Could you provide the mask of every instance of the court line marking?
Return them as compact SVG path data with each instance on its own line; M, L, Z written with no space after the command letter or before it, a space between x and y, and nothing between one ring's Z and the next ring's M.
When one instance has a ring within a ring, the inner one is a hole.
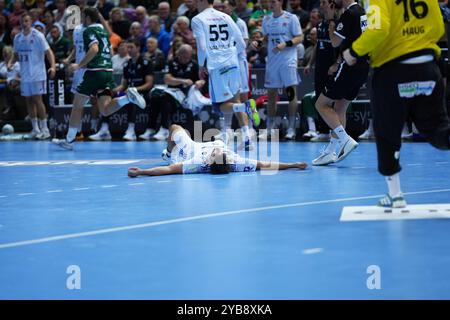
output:
M447 164L450 162L436 162L436 164L440 165L441 164Z
M140 182L138 183L130 183L127 185L132 186L143 185L146 183Z
M162 180L158 181L155 182L159 183L169 183L173 181L171 180Z
M306 249L302 250L302 254L308 255L315 254L323 252L324 249L322 248L309 248L311 249Z
M89 187L79 187L77 188L73 188L73 191L79 191L88 190L91 188Z
M22 196L35 195L35 193L19 193L18 196Z
M119 186L117 185L102 185L101 188L113 188Z
M289 204L269 206L247 209L236 210L220 212L180 218L152 222L125 226L101 229L90 231L75 233L54 236L35 239L0 244L0 249L24 246L36 244L63 240L77 238L92 236L103 234L155 227L157 226L173 224L219 217L235 215L245 213L249 213L265 211L275 209L279 209L305 206L321 204L342 202L351 201L370 199L381 197L385 195L374 195L368 196L342 198L295 203ZM406 195L411 195L437 193L450 192L450 189L438 189L403 193Z
M57 193L62 192L64 191L59 189L57 190L51 190L45 192L47 193Z

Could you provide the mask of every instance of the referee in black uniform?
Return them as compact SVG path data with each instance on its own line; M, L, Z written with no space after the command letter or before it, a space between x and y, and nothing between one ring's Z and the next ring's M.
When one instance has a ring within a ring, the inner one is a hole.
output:
M437 43L444 33L444 25L439 6L437 1L377 0L370 6L374 19L370 21L368 30L344 52L344 58L349 65L357 63L359 57L369 55L371 65L374 69L371 100L374 119L374 129L377 147L379 172L386 177L389 193L379 201L380 206L399 208L407 206L400 188L399 173L401 169L399 162L401 143L401 133L406 117L410 115L417 128L435 148L448 150L450 146L449 136L450 130L449 120L443 104L444 86L437 62L440 56L440 50Z
M355 65L349 66L342 58L341 53L348 48L361 34L367 28L367 17L363 8L353 0L335 0L329 4L329 8L325 11L329 20L329 34L332 46L340 48L340 53L333 70L334 72L316 102L316 108L330 128L333 130L330 144L324 149L319 157L313 160L313 165L325 165L336 162L342 161L352 151L358 146L357 142L349 136L345 130L346 120L346 112L350 102L356 98L360 88L367 80L369 65L364 59L359 60ZM345 9L337 23L331 18L335 15L333 10L340 7L344 7Z

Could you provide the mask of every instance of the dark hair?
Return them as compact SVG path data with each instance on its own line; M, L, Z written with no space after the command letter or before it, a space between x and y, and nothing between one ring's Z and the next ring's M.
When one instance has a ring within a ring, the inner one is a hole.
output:
M219 163L215 162L210 165L210 169L212 174L228 174L229 172L229 166L228 166L225 153L223 153L222 156L222 161L219 161L222 163Z
M127 43L132 44L134 44L136 47L141 48L141 42L137 39L129 39L128 38Z
M86 7L85 9L84 7L83 13L85 16L90 18L91 22L95 23L98 22L99 18L99 14L97 9L93 7Z
M30 13L28 12L26 12L22 14L20 18L20 21L23 21L24 18L28 16L29 17L32 19L32 17Z
M212 5L213 3L214 5L214 0L208 0L208 4Z

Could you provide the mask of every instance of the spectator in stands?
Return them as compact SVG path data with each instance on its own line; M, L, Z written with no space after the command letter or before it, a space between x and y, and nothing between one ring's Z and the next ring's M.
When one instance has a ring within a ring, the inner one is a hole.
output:
M10 13L8 17L9 21L9 25L11 28L18 27L20 28L20 20L23 13L25 13L24 5L23 0L14 0L13 3L13 9L11 13Z
M11 45L12 43L10 35L11 35L11 30L8 25L7 23L7 19L4 15L0 14L0 49L2 49L4 45Z
M317 28L318 25L321 21L321 16L319 10L320 9L314 9L310 12L310 16L309 21L304 31L305 41L304 39L304 44L305 48L308 48L311 44L312 43L308 40L309 38L309 34L313 28Z
M193 17L197 15L199 13L197 9L196 2L193 0L184 0L184 4L186 5L187 9L182 15L183 16L185 16L191 21Z
M301 0L290 0L289 3L291 9L290 12L296 15L299 19L301 26L302 30L306 30L305 29L310 19L309 14L308 12L301 7Z
M118 7L116 7L111 10L110 15L110 24L113 31L115 33L118 35L123 39L128 39L130 36L130 29L131 23L127 20L124 17L122 9Z
M30 10L29 11L30 16L31 14L32 22L33 24L37 22L43 23L41 21L41 17L43 14L44 13L40 10L42 9L34 8ZM45 23L44 25L44 35L45 33Z
M4 93L5 97L4 106L0 106L1 113L0 116L1 119L6 120L14 119L17 115L15 101L15 97L20 95L20 66L18 61L13 65L11 69L8 69L7 65L13 54L13 48L10 46L5 46L2 51L2 55L3 61L0 62L0 93Z
M54 27L55 19L52 10L46 10L44 13L43 17L43 21L45 25L45 29L44 33L46 37L47 41L49 41L50 43L51 37L50 32L51 32L53 25Z
M252 13L252 9L248 8L247 4L247 0L237 0L236 3L236 7L235 12L238 16L240 18L248 25Z
M169 61L174 59L175 58L175 54L179 48L180 48L183 43L183 41L181 37L175 37L171 43L170 49L166 61Z
M141 24L138 22L136 21L132 23L130 27L130 37L126 40L136 40L140 41L141 45L140 44L141 50L143 50L144 52L143 46L145 46L146 40L146 39L143 35Z
M181 38L183 42L192 46L195 42L194 36L192 31L189 26L190 25L190 21L187 17L183 16L177 18L174 24L173 31L173 36L175 37L177 36Z
M119 7L123 9L129 9L134 7L130 4L129 4L127 0L119 0L118 8Z
M44 24L38 20L36 21L32 24L33 28L34 28L40 32L45 35L45 24ZM32 12L31 10L30 12Z
M261 6L259 9L254 11L251 16L248 23L249 30L250 34L256 28L261 28L262 26L262 21L264 16L272 13L269 6L269 0L261 0L260 2Z
M151 37L147 39L147 51L145 54L145 58L151 62L154 71L156 72L161 71L165 68L166 62L166 60L164 54L158 47L158 43L156 38Z
M255 29L251 35L251 40L259 43L260 45L257 47L249 46L247 56L249 62L253 68L265 68L267 55L268 51L267 46L263 41L264 37L262 31L259 29Z
M311 10L315 9L319 8L320 4L320 0L302 0L302 7L307 11L313 11Z
M65 37L61 26L57 24L54 24L51 29L49 34L50 36L50 41L48 41L52 50L53 50L55 57L56 63L62 63L62 60L66 58L69 54L72 45L69 40Z
M6 17L8 17L10 13L9 9L7 7L6 0L0 0L0 15L2 15Z
M113 74L116 75L121 75L123 74L123 70L125 65L130 58L130 57L128 53L127 42L123 41L119 44L117 52L112 58L113 70ZM131 41L133 40L129 40L127 41Z
M67 3L66 0L56 0L56 8L53 12L54 18L55 16L55 22L58 23L64 27L65 27L65 25L67 17L66 11L67 7Z
M159 16L154 15L150 17L150 37L154 37L158 40L158 44L159 48L164 54L166 56L167 56L169 52L171 39L170 38L170 34L166 31L161 29L159 20Z
M97 0L96 6L101 15L107 20L109 18L110 12L114 7L114 4L109 1L105 0Z
M149 19L146 8L142 6L138 6L136 9L136 21L137 21L141 24L142 34L146 37L148 37L148 35L150 32L150 24Z
M308 42L309 40L310 45L309 47L305 49L304 60L302 64L302 66L312 65L313 64L311 60L313 58L317 43L317 28L315 27L310 30L310 31L307 37L306 37Z
M171 123L172 115L175 111L182 103L191 86L194 85L199 89L205 85L205 80L199 80L199 70L197 62L192 57L192 46L184 44L176 51L176 57L168 63L169 69L168 73L164 76L164 81L168 88L155 88L151 91L150 98L150 114L148 128L144 134L139 137L146 140L152 138L155 140L166 140L169 134L169 127ZM161 113L161 126L158 132L155 134L157 127L157 119Z
M158 15L160 20L161 28L165 30L170 33L172 26L175 21L175 20L171 15L169 2L163 1L158 4Z

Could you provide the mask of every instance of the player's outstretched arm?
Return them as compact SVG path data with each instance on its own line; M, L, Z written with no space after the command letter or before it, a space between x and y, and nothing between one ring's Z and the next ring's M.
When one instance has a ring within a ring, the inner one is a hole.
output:
M275 162L269 161L258 161L257 164L257 170L276 170L297 169L303 170L307 168L307 163L304 162L290 163Z
M133 178L141 175L150 176L172 175L173 174L181 174L183 173L182 168L182 164L180 163L176 163L178 164L172 164L168 166L163 166L146 169L142 169L134 167L128 169L128 176Z

